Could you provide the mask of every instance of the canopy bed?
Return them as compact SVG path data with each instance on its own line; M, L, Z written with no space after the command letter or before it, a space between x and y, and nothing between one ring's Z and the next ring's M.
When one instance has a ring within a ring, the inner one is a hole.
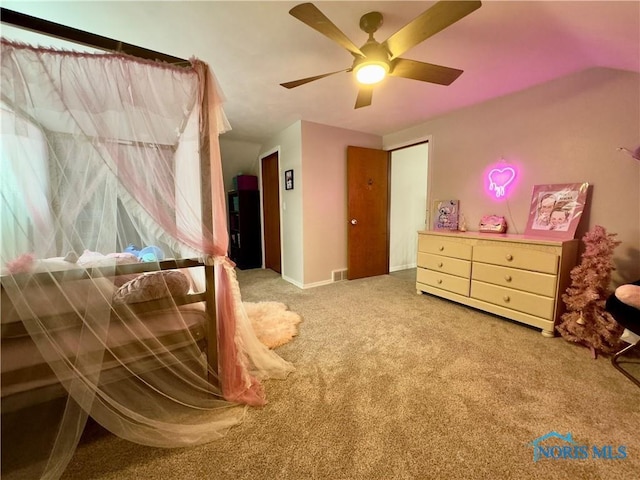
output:
M1 165L2 409L2 475L8 478L58 478L74 453L88 415L112 432L128 440L152 446L175 447L198 444L219 438L245 416L246 406L264 405L263 378L284 378L294 367L259 342L243 308L233 265L226 256L228 240L218 135L228 128L215 81L207 65L195 59L183 68L117 54L90 54L35 47L2 39L1 74Z

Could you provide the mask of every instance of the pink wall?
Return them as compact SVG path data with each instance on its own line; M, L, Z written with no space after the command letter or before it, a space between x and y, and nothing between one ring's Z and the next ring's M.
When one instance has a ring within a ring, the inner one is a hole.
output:
M384 146L388 147L431 135L430 172L431 199L444 198L458 198L470 230L476 230L481 215L493 213L506 216L511 233L523 233L527 220L529 202L534 184L588 182L593 186L588 215L583 220L578 233L580 239L586 230L600 224L624 242L615 251L615 283L640 279L640 162L616 150L621 146L633 148L640 143L640 74L596 67L520 92L464 109L384 137ZM483 171L502 157L509 163L518 167L520 175L508 201L498 202L484 191Z
M304 277L305 286L331 280L331 270L347 269L347 213L346 182L346 151L348 145L382 149L382 137L304 121L302 125L302 171L304 188L303 197Z

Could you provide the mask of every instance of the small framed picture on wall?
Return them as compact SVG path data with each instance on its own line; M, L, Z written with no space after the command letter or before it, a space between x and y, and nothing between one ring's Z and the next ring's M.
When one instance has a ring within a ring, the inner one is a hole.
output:
M294 171L292 170L286 170L285 173L285 190L290 190L294 189Z

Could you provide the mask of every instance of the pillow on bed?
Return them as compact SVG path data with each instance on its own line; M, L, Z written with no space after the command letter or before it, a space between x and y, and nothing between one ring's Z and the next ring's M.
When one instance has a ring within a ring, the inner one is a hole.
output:
M121 265L134 264L139 263L138 258L131 254L125 253L120 254L108 254L107 257L116 259L116 265L120 266ZM112 277L115 287L120 287L126 283L136 278L141 274L138 273L131 274L124 274Z
M98 252L94 252L86 249L81 256L77 260L77 264L85 268L98 267L139 263L138 259L135 255L128 253L110 253L106 255Z
M114 303L135 303L158 299L164 297L185 295L189 292L190 284L189 279L181 272L177 270L165 270L140 275L122 285L115 293L113 299Z
M53 257L49 258L39 259L34 260L34 262L30 271L34 273L52 272L59 271L76 270L77 268L76 264L72 262L65 260L65 257Z
M124 265L136 263L140 263L138 259L135 255L128 253L110 253L106 255L88 250L84 250L83 254L77 259L77 264L83 268L102 267L112 267L118 265ZM137 278L140 275L136 273L134 274L126 274L110 277L116 287L120 287L130 280Z

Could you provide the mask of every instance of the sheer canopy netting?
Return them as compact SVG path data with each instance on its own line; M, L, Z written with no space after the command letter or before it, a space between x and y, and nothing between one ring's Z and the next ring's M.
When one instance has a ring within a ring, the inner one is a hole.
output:
M1 128L2 394L2 474L8 478L57 478L72 456L88 416L124 439L152 446L173 447L197 444L218 438L244 417L246 405L265 404L261 379L285 377L294 367L258 342L244 310L232 263L226 257L228 239L218 134L227 127L213 76L206 65L196 59L183 69L118 55L63 52L1 40ZM215 301L188 303L179 301L206 289L205 277L215 277ZM217 361L211 351L211 308L217 312ZM163 271L168 259L176 259L176 268ZM197 260L186 265L182 259Z

